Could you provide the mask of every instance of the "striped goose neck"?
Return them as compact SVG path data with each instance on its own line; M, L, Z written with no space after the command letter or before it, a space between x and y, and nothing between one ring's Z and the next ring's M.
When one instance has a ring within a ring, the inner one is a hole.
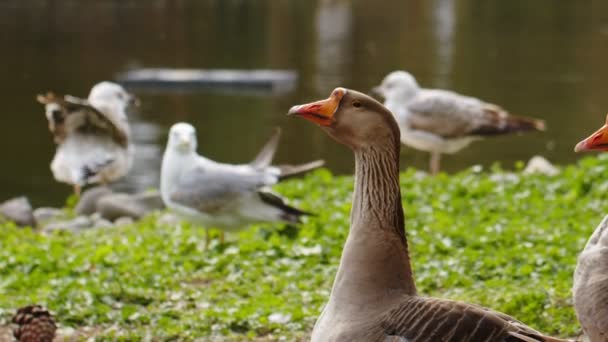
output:
M408 246L404 225L404 220L399 181L399 141L395 139L395 143L384 146L374 146L355 150L356 167L355 172L355 189L351 214L351 227L343 255L343 261L348 263L348 258L356 259L358 265L357 270L375 279L368 287L371 292L381 290L396 291L414 295L416 290L409 257Z
M404 228L404 217L401 202L401 197L399 181L399 165L398 152L391 148L384 149L375 147L370 147L364 150L359 150L355 152L356 167L355 172L355 194L351 216L351 221L363 219L377 221L376 227L389 231L402 240L407 250L407 243Z

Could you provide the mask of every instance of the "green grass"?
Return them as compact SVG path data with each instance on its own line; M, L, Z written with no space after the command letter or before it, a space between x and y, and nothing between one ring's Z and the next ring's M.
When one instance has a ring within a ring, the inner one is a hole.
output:
M233 237L230 243L203 251L204 230L189 225L173 226L157 224L157 216L148 217L136 225L88 231L81 234L60 233L47 236L6 224L0 225L0 325L7 324L16 307L32 303L41 303L54 311L62 327L95 327L99 340L136 340L152 336L162 340L208 340L212 335L229 340L277 340L283 336L288 341L306 337L328 296L347 232L352 184L352 177L335 177L322 169L302 180L290 181L275 188L297 206L319 213L297 228L267 224L256 226ZM457 174L427 177L413 170L406 170L401 177L403 200L416 280L421 294L473 302L510 314L544 332L561 336L575 336L579 329L572 306L570 289L577 255L594 229L608 210L608 154L598 158L585 158L578 165L563 167L559 176L525 175L494 168L488 172L465 171ZM289 323L270 323L269 316L276 313L289 316Z

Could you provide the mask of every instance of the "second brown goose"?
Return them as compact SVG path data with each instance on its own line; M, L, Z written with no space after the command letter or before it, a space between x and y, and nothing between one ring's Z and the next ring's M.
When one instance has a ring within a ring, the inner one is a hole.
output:
M591 342L603 342L608 341L608 216L606 216L594 231L583 250L579 255L573 279L573 303L578 318L585 333ZM599 130L577 144L575 148L575 152L590 151L608 151L608 115L605 123Z
M351 214L351 225L329 300L317 321L312 333L312 342L329 341L410 341L423 342L448 341L457 342L506 341L513 342L564 341L540 333L507 315L467 303L420 296L417 292L410 262L399 183L399 159L400 133L396 122L389 110L372 98L359 92L337 87L327 99L308 104L292 107L288 113L317 123L326 133L339 142L351 148L355 156L355 190Z

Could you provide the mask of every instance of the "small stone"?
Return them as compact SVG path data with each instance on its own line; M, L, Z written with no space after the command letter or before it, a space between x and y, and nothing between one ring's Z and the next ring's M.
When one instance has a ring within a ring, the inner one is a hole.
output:
M174 226L180 224L182 221L178 216L170 212L166 212L161 215L160 216L157 220L157 224L161 225Z
M36 221L34 216L32 207L27 198L23 196L20 196L6 201L0 204L0 216L3 216L7 219L14 222L20 226L25 226L36 227Z
M145 209L147 214L148 213L155 210L161 210L165 209L165 206L159 191L153 190L155 191L148 191L134 195L134 199L140 203Z
M50 207L41 207L33 210L33 215L36 221L40 223L58 219L64 217L66 213L62 209Z
M90 215L95 213L97 204L100 199L105 196L112 194L113 192L111 189L105 186L97 186L84 191L79 200L75 208L76 215Z
M272 314L268 316L268 320L270 323L283 324L289 323L291 320L291 314L275 313Z
M116 193L102 197L97 203L97 212L99 212L103 218L112 221L116 220L117 218L127 216L137 220L146 214L146 210L133 196L123 193Z
M523 172L525 174L543 174L549 176L554 176L559 173L559 169L552 165L548 160L541 156L537 155L532 157L525 168Z
M50 223L43 227L43 232L51 232L57 230L66 230L74 232L80 231L86 229L93 227L93 222L89 217L85 216L80 216L68 221L62 221L54 222Z
M117 219L114 221L114 225L119 226L129 225L134 223L134 222L133 218L126 216L125 217L121 217Z
M105 219L101 218L94 220L93 221L93 227L96 228L104 228L113 227L114 225L113 223Z
M100 213L97 212L93 213L93 214L89 216L92 221L96 221L100 219L103 219Z

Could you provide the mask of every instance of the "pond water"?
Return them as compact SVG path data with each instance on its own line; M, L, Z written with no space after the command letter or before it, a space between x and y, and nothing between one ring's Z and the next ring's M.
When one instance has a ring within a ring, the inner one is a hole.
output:
M608 53L608 1L519 0L386 0L380 1L334 0L320 1L284 0L182 0L103 1L5 0L0 3L0 65L2 114L0 140L0 200L24 193L37 205L61 205L72 188L55 182L48 167L55 149L41 107L34 99L36 94L50 90L84 97L95 82L115 78L119 72L138 67L269 69L290 69L299 72L296 90L282 95L268 95L213 92L181 93L164 92L138 93L143 105L131 118L138 156L132 172L117 187L134 191L158 186L160 164L168 127L176 121L190 121L198 130L200 153L223 162L248 162L277 125L282 127L284 135L275 161L283 163L323 158L335 173L350 173L354 165L350 151L336 144L311 124L284 116L291 105L325 97L336 85L367 91L393 69L406 69L414 74L422 86L447 88L497 103L514 113L546 119L548 131L544 133L494 138L475 143L457 155L445 157L443 167L451 173L475 164L489 165L497 160L507 168L538 153L557 163L569 163L580 157L571 152L575 143L603 123L608 104L606 57ZM403 148L402 166L427 167L427 154Z

